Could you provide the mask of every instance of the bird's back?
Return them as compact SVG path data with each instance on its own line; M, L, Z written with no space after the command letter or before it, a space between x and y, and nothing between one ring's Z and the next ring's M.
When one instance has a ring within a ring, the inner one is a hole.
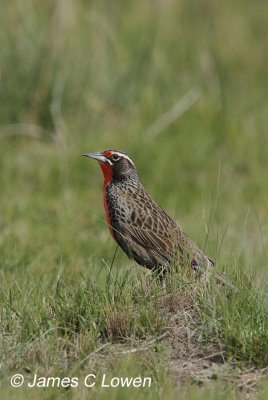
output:
M145 266L151 269L155 269L159 267L167 267L176 256L181 264L186 264L194 268L194 270L206 267L212 263L195 244L188 237L175 222L154 200L144 189L140 182L134 179L126 179L125 181L117 182L112 182L106 189L106 198L110 215L111 223L114 235L118 243L128 255L141 265Z

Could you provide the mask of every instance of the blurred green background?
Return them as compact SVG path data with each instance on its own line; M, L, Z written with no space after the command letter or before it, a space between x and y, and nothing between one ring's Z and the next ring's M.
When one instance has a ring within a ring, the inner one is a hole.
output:
M213 1L84 1L80 0L34 1L8 1L2 8L0 18L0 172L1 197L0 208L0 239L2 265L9 267L21 262L25 265L34 262L38 264L45 259L52 269L54 264L66 260L68 269L78 271L86 258L111 256L114 247L106 229L101 195L102 177L97 164L81 157L81 153L108 148L118 148L127 152L134 158L141 180L149 191L201 246L205 244L206 228L211 220L209 254L215 257L224 234L227 229L221 252L228 258L237 258L246 251L249 264L257 261L265 274L267 260L264 249L267 243L268 223L267 157L268 151L267 117L268 95L266 84L268 78L266 6L264 2L236 1L217 2ZM175 111L175 118L160 120L176 104L189 96L189 91L194 94L195 100L182 115Z

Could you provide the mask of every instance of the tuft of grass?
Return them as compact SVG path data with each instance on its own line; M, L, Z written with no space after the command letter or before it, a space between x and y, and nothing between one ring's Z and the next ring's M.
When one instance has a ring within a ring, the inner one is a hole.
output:
M29 292L25 290L29 277L20 285L15 281L12 287L4 285L1 291L2 312L1 316L2 354L8 357L1 375L20 369L30 377L36 370L41 374L48 375L47 368L58 376L62 376L75 373L83 376L88 368L98 371L108 369L110 376L125 369L125 360L133 355L135 362L129 373L133 373L139 367L141 360L145 363L143 371L154 377L155 389L160 396L160 388L163 384L159 361L166 372L184 381L191 377L191 381L202 383L215 379L224 380L228 368L234 373L228 378L230 382L240 382L241 387L245 389L246 385L241 383L249 367L256 369L255 376L267 365L267 315L261 296L254 294L254 289L245 286L237 293L230 293L227 289L215 287L212 281L208 287L196 281L188 274L180 270L171 272L161 284L150 274L146 275L144 270L123 272L114 265L112 273L98 269L90 276L81 275L77 282L73 283L57 276L53 291L44 288L37 280ZM149 356L155 364L155 373L146 360ZM204 359L206 363L207 372L204 376ZM116 360L118 367L112 366L112 360ZM215 363L220 366L215 372Z
M245 361L261 367L267 366L268 358L267 359L268 341L268 306L265 293L256 290L248 276L239 282L242 284L238 293L230 293L227 295L218 290L213 294L210 292L205 296L202 305L204 320L204 325L207 330L207 338L211 337L223 345L225 349L227 359L229 358L239 361Z

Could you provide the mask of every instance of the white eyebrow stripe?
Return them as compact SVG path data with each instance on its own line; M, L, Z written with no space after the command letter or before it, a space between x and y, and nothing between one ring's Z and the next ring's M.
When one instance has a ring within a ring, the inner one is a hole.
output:
M117 154L117 155L126 159L134 166L134 164L130 157L125 154L118 152L113 152L113 154Z

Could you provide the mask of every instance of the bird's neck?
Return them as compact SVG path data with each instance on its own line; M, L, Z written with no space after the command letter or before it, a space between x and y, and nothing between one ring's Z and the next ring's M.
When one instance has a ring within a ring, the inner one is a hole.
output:
M120 182L128 180L134 181L138 180L138 177L135 169L129 170L131 171L126 171L126 173L122 173L118 174L117 172L112 170L112 168L108 165L104 163L100 163L100 166L102 170L104 177L104 189L105 191L107 187L112 181L115 182Z
M100 163L101 168L104 176L104 191L112 180L112 170L110 166L104 163Z

